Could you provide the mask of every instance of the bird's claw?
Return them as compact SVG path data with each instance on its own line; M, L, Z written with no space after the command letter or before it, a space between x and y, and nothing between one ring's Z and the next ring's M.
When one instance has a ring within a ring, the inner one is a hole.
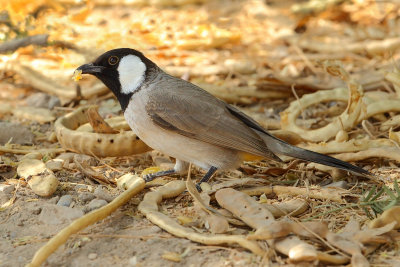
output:
M143 179L146 181L144 182L149 182L155 179L156 177L150 173L151 174L145 174L143 177Z
M197 183L195 186L198 192L201 193L202 191L200 184L201 183Z

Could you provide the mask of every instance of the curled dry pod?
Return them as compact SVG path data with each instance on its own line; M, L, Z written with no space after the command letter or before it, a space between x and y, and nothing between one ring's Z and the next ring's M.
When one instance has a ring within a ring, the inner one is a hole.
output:
M86 114L87 109L91 106L86 107L82 107L58 119L55 123L55 130L58 140L63 148L79 153L101 157L118 156L122 156L138 154L151 150L145 143L138 138L136 134L131 131L122 132L114 134L105 134L77 131L75 130L80 126L88 122Z

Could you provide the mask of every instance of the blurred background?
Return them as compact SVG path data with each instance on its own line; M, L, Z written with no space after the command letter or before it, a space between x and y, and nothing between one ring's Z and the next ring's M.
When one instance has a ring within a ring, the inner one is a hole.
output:
M79 1L70 0L48 1L2 0L0 16L0 67L2 71L0 101L15 104L34 92L41 91L58 98L62 106L76 98L76 86L70 77L77 66L90 61L107 50L120 47L130 47L141 51L172 75L188 79L227 101L238 104L248 104L267 100L287 103L287 97L293 97L292 85L298 95L322 89L328 89L343 85L343 81L327 74L321 66L322 61L338 59L367 90L384 89L383 72L396 66L399 56L400 36L399 1L326 0L304 1L253 1L161 0L144 1L140 0L101 0ZM86 76L81 86L82 99L93 101L99 96L110 93L104 89L88 90L96 81Z

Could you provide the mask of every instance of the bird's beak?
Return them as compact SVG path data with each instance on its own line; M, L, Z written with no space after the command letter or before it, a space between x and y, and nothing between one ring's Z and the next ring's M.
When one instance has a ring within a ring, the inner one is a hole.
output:
M90 64L85 64L77 68L76 70L81 70L82 72L82 74L96 74L101 73L103 68L100 66L96 66L92 64L94 63L88 63Z

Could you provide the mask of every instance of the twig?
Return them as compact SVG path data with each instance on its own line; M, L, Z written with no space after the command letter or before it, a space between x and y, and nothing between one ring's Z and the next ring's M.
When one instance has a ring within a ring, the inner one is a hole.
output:
M74 159L74 162L79 170L85 175L101 184L110 184L111 182L105 178L100 174L90 168L90 166L84 166L78 161Z
M35 35L22 38L19 38L4 42L4 43L0 44L0 53L12 52L16 50L21 47L25 47L32 44L42 46L46 46L48 43L48 39L49 35L47 34L37 34L39 35Z
M43 154L48 154L53 153L57 154L65 152L65 149L61 148L56 148L38 149L33 148L31 149L24 149L12 148L4 146L0 146L0 153L5 153L22 154L26 154L34 152L37 152Z

